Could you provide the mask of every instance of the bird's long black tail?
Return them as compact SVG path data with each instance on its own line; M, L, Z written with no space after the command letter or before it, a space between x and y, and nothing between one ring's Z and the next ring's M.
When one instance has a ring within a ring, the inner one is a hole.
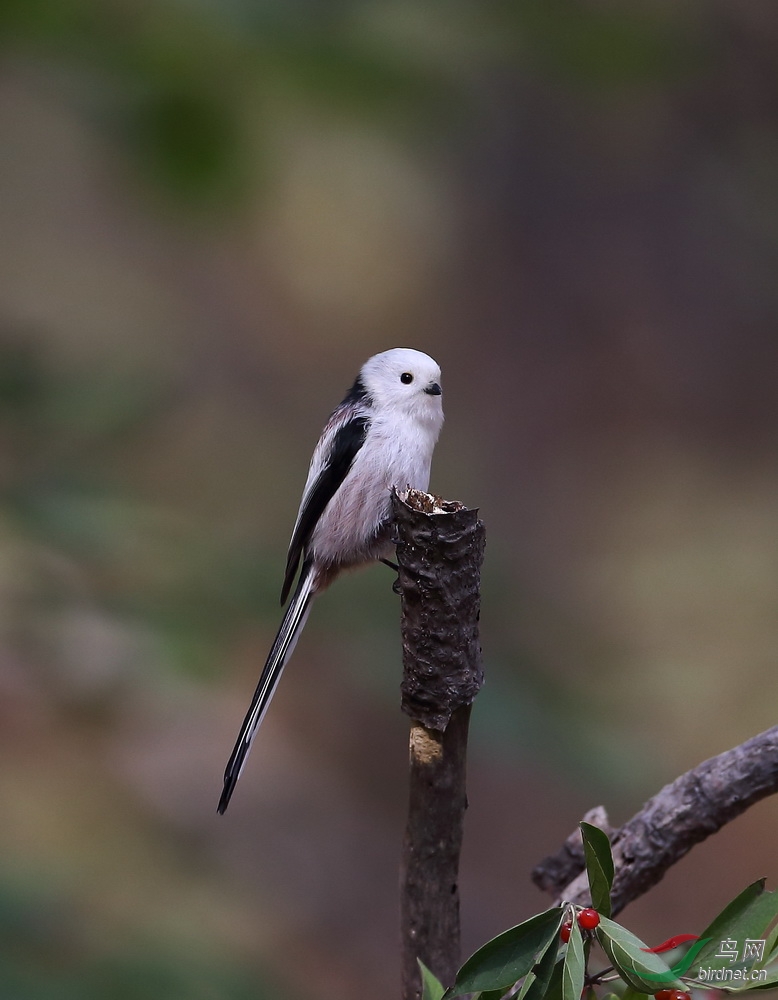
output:
M272 646L248 711L225 771L224 786L218 805L218 814L223 814L226 810L251 748L253 740L274 693L284 667L292 652L306 621L314 592L314 575L312 565L308 563L303 566L295 592L285 614Z

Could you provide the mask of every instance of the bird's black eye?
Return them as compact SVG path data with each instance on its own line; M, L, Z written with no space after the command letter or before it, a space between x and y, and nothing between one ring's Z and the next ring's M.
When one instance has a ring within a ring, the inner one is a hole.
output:
M400 379L403 384L409 384L413 382L414 377L410 372L405 372L401 374Z

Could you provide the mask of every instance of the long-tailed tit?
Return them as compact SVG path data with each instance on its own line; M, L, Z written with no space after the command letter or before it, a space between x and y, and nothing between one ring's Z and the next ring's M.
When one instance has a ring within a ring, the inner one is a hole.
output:
M443 422L439 366L431 357L418 351L399 348L376 355L366 362L349 392L329 418L313 454L288 553L281 603L285 603L300 564L301 571L291 600L274 641L227 767L218 812L223 815L228 805L258 729L286 663L305 624L313 597L327 587L342 570L377 560L386 560L392 550L391 487L427 490L433 450Z

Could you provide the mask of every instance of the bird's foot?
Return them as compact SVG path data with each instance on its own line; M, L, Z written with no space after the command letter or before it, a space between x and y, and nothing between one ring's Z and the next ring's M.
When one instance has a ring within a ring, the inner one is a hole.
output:
M388 559L382 558L380 561L398 573L398 578L392 583L392 589L395 594L402 595L402 589L399 578L399 568L398 564Z

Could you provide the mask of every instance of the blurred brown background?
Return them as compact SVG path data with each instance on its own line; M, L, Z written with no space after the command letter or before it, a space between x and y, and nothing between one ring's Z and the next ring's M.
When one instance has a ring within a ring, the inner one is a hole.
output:
M398 602L381 566L343 580L318 603L225 819L215 813L224 765L276 625L284 555L312 447L324 420L369 354L398 345L429 351L443 366L447 421L433 468L433 489L481 508L488 530L482 621L487 681L473 717L469 810L462 878L466 951L546 905L527 877L534 862L557 848L587 807L603 802L618 823L677 773L774 723L778 698L778 393L778 9L772 0L447 2L257 2L249 0L5 0L0 8L0 794L0 995L17 1000L391 999L397 993L397 863L404 819L406 721L399 712ZM624 918L652 941L698 929L749 880L776 875L776 803L766 802L694 852Z

